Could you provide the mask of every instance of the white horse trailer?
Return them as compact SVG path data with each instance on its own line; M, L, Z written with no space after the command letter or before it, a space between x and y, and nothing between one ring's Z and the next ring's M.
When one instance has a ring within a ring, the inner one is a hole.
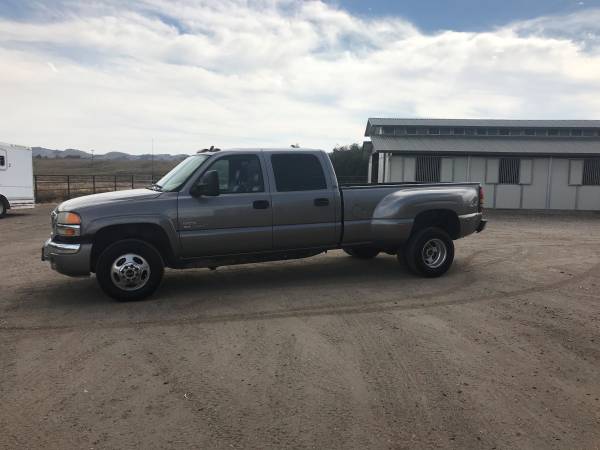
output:
M34 208L34 202L32 148L4 143L0 143L0 217L4 216L9 209Z

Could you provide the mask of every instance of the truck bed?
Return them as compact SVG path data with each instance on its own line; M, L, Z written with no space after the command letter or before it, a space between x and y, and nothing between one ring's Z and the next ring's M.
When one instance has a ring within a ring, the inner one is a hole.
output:
M423 209L434 210L450 210L459 217L471 214L477 210L478 204L474 203L475 199L479 200L479 183L466 182L462 183L404 183L368 184L362 184L342 185L340 189L343 207L342 211L344 228L343 243L361 242L367 240L376 240L378 234L383 233L389 238L389 232L383 230L402 230L401 233L409 232L415 218ZM468 197L471 202L464 202Z

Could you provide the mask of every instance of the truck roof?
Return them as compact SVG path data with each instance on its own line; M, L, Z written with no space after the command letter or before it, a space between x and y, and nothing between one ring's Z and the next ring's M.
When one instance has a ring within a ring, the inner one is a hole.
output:
M321 149L311 148L291 148L287 147L281 148L234 148L220 149L211 147L210 149L205 149L197 151L198 154L205 154L203 153L213 154L223 152L238 152L242 151L246 152L281 152L279 151L290 152L305 151L312 152L325 152Z

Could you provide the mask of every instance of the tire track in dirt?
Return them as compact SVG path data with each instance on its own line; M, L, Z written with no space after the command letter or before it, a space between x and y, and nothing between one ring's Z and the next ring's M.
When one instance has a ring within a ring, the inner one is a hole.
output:
M210 316L199 316L187 318L155 319L130 322L94 323L88 323L81 325L90 328L101 328L112 329L127 328L137 326L175 326L206 323L221 323L284 318L294 318L343 314L361 314L394 310L403 311L427 309L446 306L459 305L512 298L528 294L555 290L584 279L597 273L600 269L600 261L595 264L588 269L567 279L557 281L552 283L537 285L511 291L503 291L490 295L482 296L478 295L456 299L418 303L418 301L435 297L450 292L455 295L468 288L469 284L476 280L473 270L468 270L476 257L487 252L487 250L479 250L466 257L463 270L455 286L447 286L441 290L411 296L402 300L409 302L402 304L392 299L375 302L367 302L357 303L349 306L339 305L331 305L291 308L280 311L262 311L251 313L218 314ZM65 331L81 328L74 325L6 326L6 318L0 318L0 323L5 323L0 328L0 332L56 330ZM493 265L514 258L514 253L483 262L482 265ZM525 245L515 246L525 252ZM531 247L538 246L532 243ZM596 253L597 259L600 254Z

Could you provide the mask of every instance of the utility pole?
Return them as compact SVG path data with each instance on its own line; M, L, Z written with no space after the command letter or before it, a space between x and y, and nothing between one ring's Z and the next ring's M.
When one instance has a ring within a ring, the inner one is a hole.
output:
M151 174L152 180L151 182L153 185L154 181L154 139L152 139L152 144L151 163Z
M92 155L91 160L91 167L93 173L93 169L94 155L94 149L92 149L91 152Z

